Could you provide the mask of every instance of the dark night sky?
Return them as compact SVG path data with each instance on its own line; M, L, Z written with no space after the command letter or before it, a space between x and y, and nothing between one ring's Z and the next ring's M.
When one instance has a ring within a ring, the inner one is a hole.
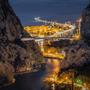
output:
M17 15L20 18L23 25L29 25L38 24L34 22L33 18L36 17L40 17L52 20L55 20L60 22L71 21L75 21L80 15L82 11L88 3L88 0L10 0L11 4Z

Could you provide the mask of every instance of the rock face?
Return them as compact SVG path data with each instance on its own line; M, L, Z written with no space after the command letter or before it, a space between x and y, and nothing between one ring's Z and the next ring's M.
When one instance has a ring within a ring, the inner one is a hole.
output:
M82 16L82 20L81 31L82 39L84 39L89 45L90 43L90 3L85 10L83 12Z
M10 40L8 41L13 41L17 38L20 38L20 34L22 33L21 29L22 31L22 27L18 18L13 11L8 2L8 0L0 0L0 39L1 43L3 41Z
M13 72L26 71L27 67L28 69L32 69L32 66L35 65L42 63L40 62L42 59L42 58L38 45L33 41L26 42L22 42L20 39L23 35L24 31L23 33L23 28L18 18L14 12L9 4L8 0L0 0L0 63L1 61L0 65L1 64L5 66L6 63L8 66L8 62L10 64L9 67L10 65L14 68L11 71ZM4 72L5 75L5 71L4 71ZM4 70L6 70L4 69L3 69Z
M61 66L62 69L67 68L74 67L78 67L76 66L81 67L83 67L81 66L88 64L86 63L90 64L90 3L84 11L82 15L81 31L81 34L82 40L81 40L77 43L76 44L71 46L72 47L67 47L66 53L67 53L66 57L64 61L62 61Z
M68 48L66 48L66 57L64 61L62 61L61 66L62 69L72 68L81 67L85 64L86 64L90 63L90 47L88 47L88 45L83 42L78 42L77 44Z

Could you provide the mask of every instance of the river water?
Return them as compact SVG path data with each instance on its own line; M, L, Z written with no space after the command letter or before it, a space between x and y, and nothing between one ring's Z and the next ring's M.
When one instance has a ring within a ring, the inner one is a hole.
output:
M21 20L22 24L25 25L34 25L39 23L35 23L33 19L35 17L40 17L45 18L50 20L54 20L62 22L68 21L72 21L72 22L74 21L80 16L83 9L88 4L88 0L10 0L12 7L13 5L14 10ZM41 90L42 84L42 79L46 73L46 71L40 71L35 73L31 73L25 74L20 76L20 75L16 77L16 83L10 86L2 88L2 90Z
M37 72L31 73L29 73L21 75L16 76L16 83L13 84L9 86L1 88L3 89L1 90L46 90L44 85L43 82L43 80L47 77L45 76L53 75L59 72L59 68L60 62L58 59L47 59L47 61L46 70L42 70Z
M40 72L30 73L22 75L19 76L19 74L16 78L16 83L10 86L5 87L1 89L0 90L41 90L42 84L42 78L45 74L45 71L38 71Z

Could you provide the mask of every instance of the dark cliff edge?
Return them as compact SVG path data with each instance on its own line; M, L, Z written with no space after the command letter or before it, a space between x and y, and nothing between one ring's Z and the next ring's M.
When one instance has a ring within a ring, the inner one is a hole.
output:
M66 56L65 60L62 61L61 66L62 72L64 70L73 69L77 69L85 72L85 70L90 76L90 73L86 71L88 71L90 70L90 4L86 7L88 8L85 8L82 14L81 30L81 40L76 43L76 44L66 48Z
M82 21L81 32L82 38L90 47L90 3L85 9L83 12L82 17Z
M24 31L19 19L18 18L9 4L8 0L0 0L0 84L2 84L2 78L6 78L7 76L8 81L12 81L13 79L14 73L19 72L25 71L29 70L29 71L33 70L32 66L37 66L37 69L40 68L36 65L40 65L42 62L43 57L42 56L39 49L38 45L33 41L25 42L23 42L19 39L24 35Z

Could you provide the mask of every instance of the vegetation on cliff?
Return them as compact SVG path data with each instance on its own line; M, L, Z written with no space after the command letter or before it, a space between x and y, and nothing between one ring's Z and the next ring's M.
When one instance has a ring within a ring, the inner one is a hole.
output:
M10 78L10 82L11 80L10 76L11 77L13 77L13 73L25 71L29 70L33 70L33 68L31 67L35 66L40 65L42 61L41 59L43 59L43 58L40 52L38 45L33 41L22 42L20 39L21 39L21 38L24 34L23 28L21 24L19 19L18 18L9 4L8 0L0 0L0 76L6 77ZM37 69L39 68L38 66Z

